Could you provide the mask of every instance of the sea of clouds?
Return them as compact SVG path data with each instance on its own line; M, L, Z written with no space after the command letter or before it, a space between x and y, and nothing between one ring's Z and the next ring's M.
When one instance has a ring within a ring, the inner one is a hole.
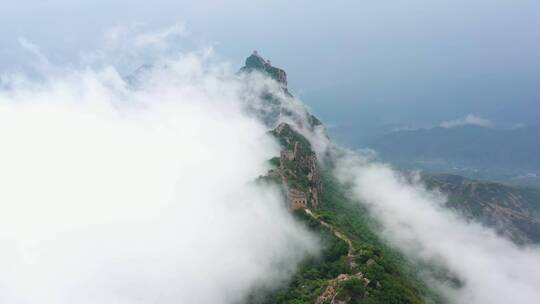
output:
M351 195L353 199L367 207L370 213L381 225L380 235L396 248L404 252L411 261L420 265L433 265L436 271L426 269L420 272L427 283L450 303L471 303L475 304L494 303L536 303L540 298L540 250L537 246L518 246L497 234L491 229L474 222L466 221L455 213L444 207L445 198L440 192L427 190L418 178L411 178L385 164L373 161L361 154L348 151L341 154L337 162L336 175L341 181L351 186ZM448 275L440 276L442 270Z
M82 53L84 64L58 67L30 41L20 38L22 48L34 55L33 74L5 73L0 76L0 265L0 302L5 303L239 303L256 287L272 288L286 281L303 258L317 253L319 246L316 238L299 225L286 210L283 197L277 189L254 181L269 169L267 160L279 154L278 144L267 135L268 127L253 112L268 110L260 97L273 84L260 76L244 78L209 49L193 52L171 52L172 43L188 34L182 25L156 31L141 31L139 25L115 29L106 35L107 44L102 50ZM519 247L479 224L465 221L443 207L445 198L440 193L428 191L418 180L412 180L386 165L371 161L357 152L335 153L336 177L350 186L353 199L367 206L370 213L381 225L380 235L416 263L438 265L461 282L444 281L427 271L422 277L451 303L536 303L540 297L540 250L533 246ZM311 142L321 156L331 145L321 129L307 130L305 107L297 100L291 100L290 109L303 122L295 125ZM141 55L154 64L125 77L118 65L137 67L143 62ZM485 121L465 118L467 124Z
M254 181L269 169L267 160L279 154L278 144L267 135L267 128L246 110L245 86L229 65L218 61L206 50L159 58L156 66L124 78L113 65L103 64L111 51L97 53L101 62L99 66L59 67L47 61L36 46L22 39L22 47L32 50L43 64L39 77L5 73L2 77L0 93L0 266L0 303L239 303L256 287L272 288L286 281L303 258L318 252L318 240L296 222L286 208L282 194L275 188ZM158 51L164 48L166 39L177 31L165 31L135 36L135 48L144 36L145 51L158 40Z

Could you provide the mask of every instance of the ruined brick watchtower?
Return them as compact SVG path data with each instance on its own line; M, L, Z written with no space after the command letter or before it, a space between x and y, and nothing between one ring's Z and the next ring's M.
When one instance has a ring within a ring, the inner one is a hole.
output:
M290 210L294 210L307 208L307 197L305 193L294 189L290 189L288 193L288 197L289 207Z

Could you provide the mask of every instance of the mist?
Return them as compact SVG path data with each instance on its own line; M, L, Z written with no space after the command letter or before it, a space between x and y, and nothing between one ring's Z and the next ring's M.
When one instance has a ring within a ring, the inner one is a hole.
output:
M367 207L373 217L380 222L382 229L380 233L391 245L403 251L411 261L427 265L432 265L447 272L447 279L428 271L423 272L424 278L429 285L437 290L452 303L533 303L540 299L540 249L532 246L518 247L508 240L497 235L491 230L473 222L467 222L449 210L444 208L445 197L436 191L428 191L418 179L406 177L385 164L373 162L358 154L347 152L339 160L335 174L341 181L350 185L353 198ZM452 278L458 278L458 285Z
M0 6L0 71L18 69L27 64L28 56L18 48L18 38L23 37L39 45L52 62L61 63L72 62L84 50L99 48L107 36L102 37L103 32L116 26L145 25L151 32L179 21L188 27L191 40L178 42L176 47L211 45L219 47L221 53L238 67L251 50L258 49L290 74L293 93L309 102L318 117L335 126L332 130L334 138L357 148L362 147L359 139L387 126L404 125L420 128L465 116L470 113L490 119L497 125L538 124L540 115L538 81L540 42L540 2L533 0L515 0L443 1L415 0L386 2L341 0L329 2L295 1L249 1L243 0L213 1L155 0L151 2L141 0L117 1L91 0L2 0Z
M137 81L128 81L112 66L104 64L99 68L46 67L38 80L15 74L3 74L0 92L0 169L0 269L0 302L5 303L239 303L256 287L273 288L286 281L302 258L318 253L318 240L293 220L278 189L254 181L269 170L267 160L279 154L278 144L266 134L267 128L247 111L243 84L226 62L217 62L210 50L165 57L151 69L135 75ZM26 40L24 44L38 52L38 48ZM107 53L101 52L100 62L106 62ZM145 37L148 42L163 36Z
M15 39L30 58L24 59L32 75L4 71L0 76L0 186L0 300L4 303L239 303L255 288L274 288L287 281L304 258L319 253L318 240L293 219L285 207L284 197L278 189L255 181L269 170L268 159L279 155L279 145L267 135L268 127L256 115L267 110L261 92L283 93L273 82L259 75L236 75L236 69L207 46L179 53L179 43L189 32L180 22L170 28L150 30L138 24L113 28L106 32L102 49L76 52L81 62L59 65L29 37ZM453 303L531 303L540 298L540 250L535 247L519 247L477 223L464 221L443 206L445 198L439 193L429 191L418 181L405 177L387 165L369 161L360 155L347 153L337 159L336 177L350 185L355 200L366 205L374 218L381 222L381 236L408 256L413 263L437 265L459 281L461 286L425 271L423 278ZM308 139L320 157L332 146L322 128L307 130L307 112L301 101L290 97L287 106L291 116L283 118ZM445 119L472 115L442 123L446 128L470 124L488 126L497 124L482 112L468 110ZM335 62L318 62L318 67L349 67L350 54ZM322 89L342 86L327 79L310 79ZM359 65L352 64L350 72L338 70L340 76L358 75ZM364 73L373 82L389 75ZM342 30L343 41L349 43L352 32ZM309 59L294 46L298 61ZM373 54L380 54L378 45L375 52L363 59L374 63ZM345 103L333 108L353 113ZM133 73L142 63L153 63ZM398 21L392 29L402 29ZM402 90L387 90L405 95ZM263 35L265 43L274 42ZM395 80L386 85L395 87Z

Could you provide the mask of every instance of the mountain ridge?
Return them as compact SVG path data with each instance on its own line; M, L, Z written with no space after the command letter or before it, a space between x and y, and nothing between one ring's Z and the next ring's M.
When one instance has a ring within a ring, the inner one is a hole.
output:
M526 187L514 187L492 182L478 181L451 174L423 174L422 178L429 189L440 191L448 197L446 207L455 210L464 217L470 220L476 220L494 229L500 234L506 236L516 243L520 244L535 243L540 243L540 190Z
M350 201L347 188L334 179L331 165L324 160L325 155L313 150L308 133L324 126L317 118L306 111L300 115L286 107L286 100L270 92L263 98L278 108L275 123L269 132L281 144L281 153L270 161L274 167L264 178L282 186L289 208L297 218L326 241L322 254L324 259L310 258L303 264L288 284L260 298L259 303L445 303L446 299L429 288L420 279L421 274L401 254L381 240L376 232L379 226L370 216L365 208ZM540 229L539 210L540 192L533 189L511 187L496 183L471 180L460 176L445 174L422 174L422 180L428 190L438 190L449 197L445 207L454 210L466 219L479 222L505 236L517 244L539 243L540 239ZM240 73L259 72L277 82L287 98L294 98L287 90L286 84L269 69L270 64L256 53L246 59L246 67L241 68ZM450 273L440 269L435 265L423 265L458 285L462 283ZM452 128L458 132L470 127ZM445 132L444 128L436 129Z
M360 206L351 202L344 187L333 177L331 163L327 163L325 150L318 151L312 144L313 138L308 137L317 132L319 139L328 140L323 123L303 108L294 107L294 97L287 91L286 82L282 76L287 74L282 70L273 67L256 52L246 59L246 64L238 73L248 75L258 72L276 82L281 92L276 92L270 89L263 93L262 99L266 101L266 107L250 109L270 128L269 133L277 140L281 147L280 155L268 160L272 167L267 174L260 177L258 181L271 183L281 188L286 198L287 206L296 218L323 241L323 248L320 256L307 258L290 281L276 290L256 290L248 300L252 303L359 303L424 303L424 298L435 297L420 281L412 269L399 253L384 244L374 232L366 211L361 211Z
M391 132L373 139L366 146L376 151L379 157L383 160L408 169L419 169L434 173L450 173L466 176L470 178L490 180L517 185L540 186L540 128L532 126L514 129L501 129L497 128L467 125L449 128L436 127L427 129L401 130Z

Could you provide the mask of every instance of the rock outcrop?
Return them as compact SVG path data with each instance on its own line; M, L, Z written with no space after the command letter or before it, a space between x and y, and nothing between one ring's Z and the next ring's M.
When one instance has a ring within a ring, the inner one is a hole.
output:
M363 277L362 273L358 273L353 275L341 274L336 278L329 282L326 288L320 296L316 299L315 304L323 304L327 303L332 304L346 304L351 302L352 298L347 295L342 295L340 298L341 285L346 282L354 280L358 281L357 285L358 284L362 284L364 288L371 282Z
M255 52L245 60L245 66L239 70L239 74L245 77L248 82L252 81L256 83L256 87L260 89L262 84L262 90L258 91L254 96L253 91L246 92L247 106L247 110L252 113L262 122L271 129L276 128L281 122L286 122L295 127L293 128L303 134L314 134L325 137L324 141L329 141L325 128L319 119L307 111L305 107L288 91L287 84L287 75L284 70L273 66L256 52ZM259 73L266 76L275 83L260 83L260 78L256 77L249 77L254 73Z
M387 258L383 260L377 239L371 235L364 217L358 217L352 212L344 218L337 216L336 210L353 210L342 187L333 182L330 177L322 179L321 165L329 163L327 148L328 138L321 122L307 111L287 90L286 74L283 70L274 68L258 54L255 53L246 59L246 66L241 69L239 76L248 83L252 82L259 88L263 87L263 91L257 91L257 96L250 90L246 95L254 105L247 109L268 127L270 134L277 140L281 147L280 154L269 160L273 168L265 175L260 177L259 181L280 185L287 200L288 208L312 230L324 236L325 243L322 256L300 266L299 274L287 287L265 299L265 290L255 292L251 303L325 303L340 304L365 302L384 303L382 294L388 292L397 294L403 290L413 290L409 285L397 286L385 283L393 278L403 276L392 266L393 260ZM416 299L416 294L410 292L401 299ZM267 75L270 79L261 80L261 76L250 72L259 72ZM406 300L401 303L423 303L420 301ZM257 301L256 295L262 295L262 300ZM379 268L377 262L383 262ZM390 266L388 270L382 266Z
M254 51L253 54L248 57L245 62L245 66L239 71L246 72L257 71L265 73L278 82L282 87L288 94L287 87L287 76L286 72L282 69L272 66L270 62L264 59L259 55L257 51Z
M313 132L317 128L322 128L321 122L315 117L302 108L295 107L293 96L287 91L287 75L285 71L272 65L255 51L245 60L245 66L240 69L240 73L260 72L266 75L277 82L282 91L278 92L270 89L258 97L263 100L263 104L250 109L273 130L269 132L281 143L281 149L278 167L270 171L266 176L280 179L288 198L289 209L293 210L305 208L318 209L320 202L320 194L322 190L320 169L317 157L308 139L300 133L300 129L306 132Z
M282 148L280 155L278 173L288 193L303 193L307 199L307 206L317 210L320 204L319 197L322 190L320 170L316 155L312 150L311 145L307 139L296 131L288 123L283 123L270 132L279 142ZM298 204L295 204L295 208L289 207L292 209L297 209ZM291 198L289 194L289 201L292 202Z

